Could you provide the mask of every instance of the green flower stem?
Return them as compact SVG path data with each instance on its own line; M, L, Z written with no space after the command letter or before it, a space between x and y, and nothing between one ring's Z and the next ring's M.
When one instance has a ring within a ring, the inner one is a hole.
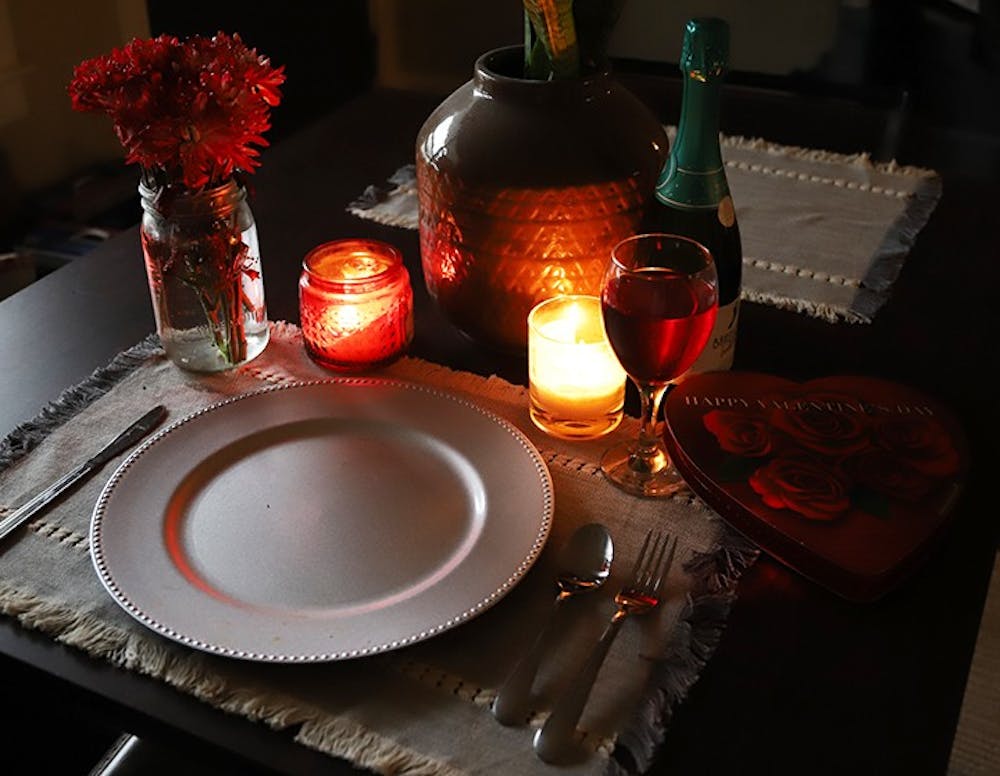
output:
M247 350L243 310L243 299L241 277L237 276L231 288L219 287L220 293L213 295L211 290L195 284L195 288L213 336L214 341L224 360L231 365L238 364L246 358Z

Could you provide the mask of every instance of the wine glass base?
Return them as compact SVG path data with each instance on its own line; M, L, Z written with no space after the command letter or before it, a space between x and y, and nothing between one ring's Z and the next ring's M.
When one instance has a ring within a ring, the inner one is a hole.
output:
M640 461L635 455L637 445L633 442L618 444L607 450L601 459L601 469L606 478L617 487L633 495L649 498L659 498L671 496L688 487L665 452L661 448L651 462Z

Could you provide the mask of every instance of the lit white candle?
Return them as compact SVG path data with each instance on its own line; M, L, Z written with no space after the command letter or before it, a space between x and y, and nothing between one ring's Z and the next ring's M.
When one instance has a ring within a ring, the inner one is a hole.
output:
M571 438L592 438L612 431L621 421L624 400L626 376L607 340L601 316L600 301L596 296L557 296L537 305L528 316L529 388L532 420L543 430L556 436Z

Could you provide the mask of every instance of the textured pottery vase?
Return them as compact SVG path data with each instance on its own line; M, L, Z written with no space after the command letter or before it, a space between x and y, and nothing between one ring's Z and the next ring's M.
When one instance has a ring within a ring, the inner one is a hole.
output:
M503 350L526 350L528 313L537 302L560 294L596 294L613 245L636 230L668 151L668 141L657 117L607 72L577 79L540 81L522 78L522 47L510 47L487 52L476 62L473 79L454 92L429 116L418 134L416 152L421 258L427 288L451 322L471 338Z

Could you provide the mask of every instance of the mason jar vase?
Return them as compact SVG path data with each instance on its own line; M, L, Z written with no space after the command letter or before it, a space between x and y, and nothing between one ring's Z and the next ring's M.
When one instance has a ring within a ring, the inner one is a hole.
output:
M214 372L238 366L258 356L268 344L269 332L256 224L243 187L231 179L217 187L195 190L173 185L153 188L140 183L139 191L142 205L141 240L158 334L167 356L181 368L198 372Z

